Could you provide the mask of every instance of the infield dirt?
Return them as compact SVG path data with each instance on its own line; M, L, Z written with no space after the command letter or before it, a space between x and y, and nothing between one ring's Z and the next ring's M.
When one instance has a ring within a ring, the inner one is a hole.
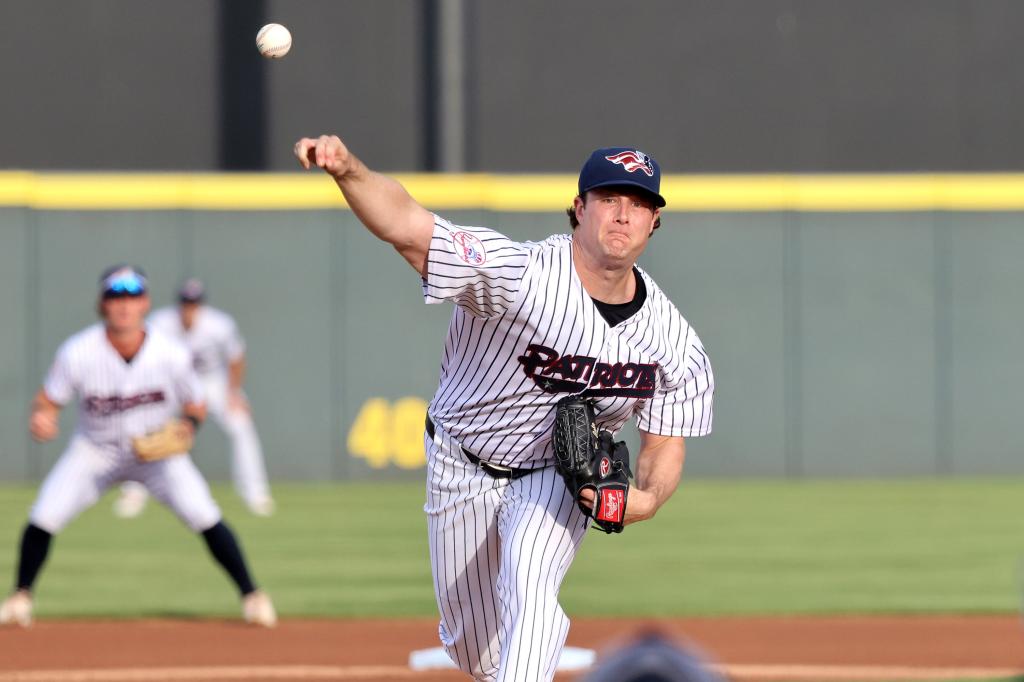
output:
M75 682L180 680L184 682L223 680L348 680L362 682L403 679L433 682L468 679L452 671L411 672L407 666L410 651L438 646L434 619L326 620L285 620L274 630L256 629L228 620L112 620L40 621L30 629L0 628L0 682ZM632 633L652 627L692 642L716 660L732 680L927 680L1024 676L1024 624L1015 616L923 616L919 617L882 617L702 618L626 620L614 619L575 619L568 644L602 651ZM574 678L565 673L558 680Z

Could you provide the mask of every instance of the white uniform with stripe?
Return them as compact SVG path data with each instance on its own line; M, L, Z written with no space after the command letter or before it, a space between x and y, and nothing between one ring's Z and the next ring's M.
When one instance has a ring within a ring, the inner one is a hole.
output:
M187 453L152 462L139 462L132 452L131 438L157 430L170 419L181 417L184 403L202 403L202 391L187 349L151 328L132 362L126 362L110 343L103 324L95 324L68 338L59 349L43 386L48 399L63 406L77 396L78 422L67 447L43 483L30 514L30 522L54 535L86 508L94 504L109 487L121 481L138 481L194 531L205 531L221 520L221 514L202 476Z
M456 664L479 680L551 680L568 631L568 620L557 601L558 590L582 540L586 521L555 469L550 437L557 400L579 393L595 398L598 425L616 434L631 417L642 431L660 435L694 437L711 432L713 375L698 336L651 278L639 270L648 294L642 308L627 319L610 327L586 292L574 268L570 235L557 235L537 243L517 243L488 228L455 226L437 217L423 287L426 303L456 303L443 352L439 386L428 410L435 434L424 439L428 455L427 512L442 643ZM516 480L492 477L466 459L463 449L494 465L537 470Z
M269 499L270 491L261 445L251 414L246 411L228 409L229 382L228 378L229 364L243 357L246 349L245 343L232 316L221 310L203 304L197 311L192 327L184 329L177 307L165 307L153 312L150 317L149 324L182 343L191 351L193 364L203 384L209 413L228 436L232 446L232 477L238 494L250 504Z

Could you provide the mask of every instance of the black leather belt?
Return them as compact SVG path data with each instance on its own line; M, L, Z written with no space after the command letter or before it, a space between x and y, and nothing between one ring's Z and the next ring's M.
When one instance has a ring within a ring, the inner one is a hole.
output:
M514 468L497 465L484 461L460 445L463 454L468 460L489 475L494 478L515 480L533 472L535 469ZM435 428L428 414L425 421L426 433L432 440L435 436Z

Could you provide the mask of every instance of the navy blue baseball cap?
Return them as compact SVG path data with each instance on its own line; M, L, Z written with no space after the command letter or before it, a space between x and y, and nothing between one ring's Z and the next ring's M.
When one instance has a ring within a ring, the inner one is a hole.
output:
M113 298L129 296L142 296L148 292L148 280L143 270L136 266L122 264L111 267L104 271L100 278L100 290L102 298Z
M657 207L664 207L666 203L660 192L660 184L661 174L659 165L652 157L632 147L610 147L595 150L584 164L580 172L578 186L579 196L583 196L588 191L596 188L610 186L632 186L644 190L651 195Z

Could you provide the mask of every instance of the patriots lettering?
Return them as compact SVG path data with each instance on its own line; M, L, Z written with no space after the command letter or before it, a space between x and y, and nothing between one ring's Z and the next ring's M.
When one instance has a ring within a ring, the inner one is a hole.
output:
M116 396L101 397L97 396L87 396L83 398L82 405L85 411L92 415L99 416L105 416L126 411L139 406L165 402L165 393L159 389L145 393L126 397Z
M601 397L616 396L643 398L653 397L657 382L658 363L617 362L613 364L599 361L594 357L569 354L562 356L554 349L538 344L529 344L525 354L517 358L527 376L531 377L537 386L547 393L581 393L587 396Z

